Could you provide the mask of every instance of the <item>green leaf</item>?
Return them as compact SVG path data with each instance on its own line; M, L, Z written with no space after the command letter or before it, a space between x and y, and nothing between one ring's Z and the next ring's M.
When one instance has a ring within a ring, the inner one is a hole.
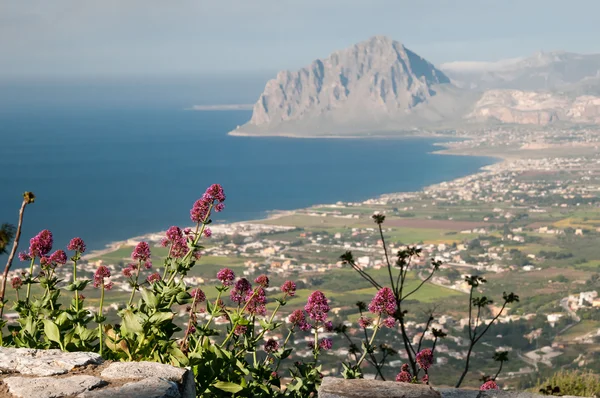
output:
M134 334L140 334L144 332L142 325L139 321L135 314L129 309L125 309L122 313L123 324L121 329L123 333Z
M156 308L159 302L158 298L156 296L153 292L148 289L142 289L140 290L142 297L142 298L145 303L149 308L154 309Z
M243 387L238 384L230 382L226 382L218 381L213 385L217 388L224 391L231 393L237 393L243 389Z
M46 335L48 339L61 345L61 339L60 332L58 327L55 323L48 319L43 319L44 328L44 332Z
M174 313L170 312L156 312L149 318L149 322L153 325L158 325L165 322L166 321L173 319L174 315Z

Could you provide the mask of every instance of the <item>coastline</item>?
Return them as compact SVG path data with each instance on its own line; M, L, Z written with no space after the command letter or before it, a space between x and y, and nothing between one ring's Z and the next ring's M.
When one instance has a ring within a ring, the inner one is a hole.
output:
M82 258L86 260L90 260L116 251L125 246L132 246L141 240L151 241L165 235L166 231L161 231L157 232L152 232L124 240L111 242L103 249L99 250L95 250L84 256ZM253 224L259 225L264 221L270 221L294 214L300 210L306 210L314 207L331 205L331 203L323 203L319 204L314 204L308 207L289 210L266 210L268 216L258 219L219 223L215 223L211 228L215 230L222 226L226 227L229 226ZM481 154L477 154L470 151L462 151L449 147L452 141L434 143L431 145L441 147L441 149L427 153L433 154L451 156L482 156ZM460 179L472 176L486 169L487 167L509 161L510 157L497 153L493 155L482 155L497 160L490 165L481 167L474 173L455 178ZM363 201L371 201L386 196L398 194L409 194L422 192L432 185L444 184L454 180L442 181L435 184L424 186L417 191L401 191L384 193L375 197L366 199ZM313 137L286 135L277 135L277 136L289 138L329 138L348 139L379 138L376 136L359 137L345 136L335 136L327 137L323 136ZM425 138L449 138L456 139L457 137L446 135L416 135L412 136L396 137L382 136L381 138L396 139ZM241 134L240 136L254 136Z

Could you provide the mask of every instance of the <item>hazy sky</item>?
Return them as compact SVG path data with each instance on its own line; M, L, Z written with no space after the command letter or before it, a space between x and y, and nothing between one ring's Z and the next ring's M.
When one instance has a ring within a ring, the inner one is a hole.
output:
M539 50L561 49L576 52L600 52L600 24L596 23L600 12L600 0L274 0L0 0L0 76L113 75L183 75L238 71L273 71L304 66L313 60L377 34L388 35L434 63L461 60L490 60L527 55Z

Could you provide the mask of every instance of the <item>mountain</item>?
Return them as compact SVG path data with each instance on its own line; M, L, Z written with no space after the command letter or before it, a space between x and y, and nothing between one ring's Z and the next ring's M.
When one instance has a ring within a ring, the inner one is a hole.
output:
M440 122L452 115L464 111L458 102L451 100L458 95L448 77L430 63L401 44L386 37L378 36L335 53L322 60L316 60L310 65L297 71L283 71L267 83L265 89L254 106L251 121L235 130L235 134L271 133L276 134L295 134L310 131L321 134L379 129L385 130L398 128L399 123L408 127Z
M547 90L568 89L572 85L576 85L586 79L600 78L600 54L591 54L587 55L558 51L554 52L539 52L530 57L522 58L507 59L495 62L451 62L440 65L440 69L458 86L470 89L484 90L491 89Z
M252 119L229 134L236 135L291 135L295 136L360 135L383 133L401 134L407 131L422 129L441 129L484 125L491 122L542 126L555 123L600 124L600 55L585 55L563 52L537 53L530 57L488 62L455 62L443 64L439 69L398 42L382 36L376 36L343 50L335 52L325 59L316 60L306 67L296 71L283 71L267 83L253 109Z

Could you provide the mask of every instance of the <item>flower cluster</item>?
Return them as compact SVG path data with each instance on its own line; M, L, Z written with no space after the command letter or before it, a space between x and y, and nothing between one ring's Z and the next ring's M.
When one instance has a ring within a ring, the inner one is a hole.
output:
M413 378L409 370L409 366L408 364L404 364L401 366L401 370L397 375L395 380L398 382L411 383Z
M415 359L420 368L426 371L430 368L433 363L433 359L434 359L432 350L428 348L422 350L418 353L417 354Z
M319 341L319 348L323 350L329 350L332 348L333 342L332 344L332 339L328 338L324 338Z
M152 284L161 280L161 277L159 273L157 272L150 274L147 278L148 283Z
M165 247L171 246L169 253L170 257L177 258L182 258L188 253L189 249L187 245L187 239L184 235L184 231L182 231L179 227L175 226L171 226L166 233L166 237L162 239L161 244L164 248Z
M494 380L490 380L484 383L480 386L480 390L484 391L485 390L497 390L500 388Z
M269 281L270 283L268 276L264 274L262 274L255 279L255 283L259 285L264 288L268 288L269 286Z
M191 290L190 294L193 299L195 303L200 303L205 301L206 299L205 293L199 288L198 288Z
M84 242L81 238L77 237L72 239L71 240L66 248L71 251L75 251L79 253L84 253L86 250L86 246Z
M258 287L255 291L248 291L245 301L246 301L246 311L253 315L266 315L266 300L265 291L262 287Z
M252 291L252 287L249 281L245 278L240 278L235 284L233 288L230 293L230 299L234 302L240 305L245 302L247 294Z
M150 248L147 242L143 242L138 243L134 249L131 256L133 260L141 262L146 262L150 259L151 255ZM146 268L151 268L147 266Z
M297 326L300 330L306 331L310 330L311 326L306 322L306 318L303 310L296 310L292 312L288 318L288 321L295 327Z
M380 289L376 295L372 300L368 307L369 311L375 314L384 315L393 315L396 310L396 302L395 297L392 290L388 287L383 287L385 288Z
M94 274L94 280L93 284L96 289L103 286L106 290L110 290L113 286L112 282L106 282L106 278L110 278L111 274L110 270L106 266L100 265Z
M23 283L23 282L21 278L17 276L18 277L13 277L11 281L12 286L15 290L19 290L22 287Z
M235 280L235 275L233 271L228 268L224 268L217 272L217 279L221 282L223 286L229 286L233 285L233 281Z
M291 297L295 296L296 290L296 284L292 281L288 280L284 282L284 283L281 287L281 291L287 296Z
M40 258L46 256L52 249L53 241L53 237L52 233L48 230L43 230L32 238L30 240L29 255L31 259L36 257Z
M279 344L276 340L272 339L270 339L265 343L264 348L265 352L270 353L274 353L279 350Z
M311 319L317 322L322 322L326 321L328 313L330 309L327 299L323 293L317 290L310 294L308 298L307 303L304 308L307 313Z
M220 184L213 184L208 188L201 198L196 201L190 211L190 217L193 222L198 223L206 223L212 206L213 206L216 200L215 211L219 212L223 210L224 206L225 196L223 189Z

